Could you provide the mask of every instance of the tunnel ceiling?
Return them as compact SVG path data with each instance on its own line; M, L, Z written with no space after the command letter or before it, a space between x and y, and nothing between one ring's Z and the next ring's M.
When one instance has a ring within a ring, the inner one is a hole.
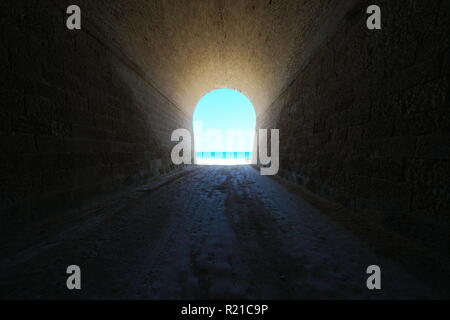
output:
M321 24L330 15L336 14L337 1L326 0L316 1L305 0L283 1L272 0L258 1L239 0L195 1L166 0L161 1L127 0L114 1L86 1L87 22L102 34L101 40L107 45L118 46L123 53L141 69L146 76L163 94L189 114L191 114L198 100L205 94L213 89L224 88L237 89L249 97L253 103L258 113L272 103L287 85L294 79L304 60L305 54L310 49L315 34L320 33Z

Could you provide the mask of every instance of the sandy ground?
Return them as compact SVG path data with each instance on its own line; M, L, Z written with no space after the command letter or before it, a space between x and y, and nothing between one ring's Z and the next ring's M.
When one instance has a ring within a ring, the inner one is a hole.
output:
M98 204L92 212L70 221L63 229L37 228L31 232L4 236L0 248L0 298L125 299L307 299L378 299L431 298L436 297L433 291L392 261L376 254L351 232L338 225L310 204L269 177L261 176L252 166L206 166L193 168L158 185L149 185L112 201ZM66 267L72 264L80 265L82 272L82 290L70 292L66 287ZM382 272L382 289L373 291L366 289L366 268L373 264L380 265Z

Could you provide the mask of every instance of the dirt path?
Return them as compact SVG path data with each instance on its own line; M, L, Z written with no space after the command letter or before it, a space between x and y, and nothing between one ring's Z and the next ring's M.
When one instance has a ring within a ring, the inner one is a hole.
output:
M0 298L118 298L171 299L186 298L285 299L348 298L362 299L397 298L434 298L433 292L393 262L377 255L348 231L337 225L318 210L296 195L290 193L273 179L259 175L258 171L249 166L206 166L194 170L155 189L143 189L139 196L128 198L119 207L102 209L98 214L77 222L68 230L48 237L14 254L5 249L0 250ZM82 272L82 291L70 291L66 289L66 267L72 264L80 265ZM366 287L366 268L373 264L380 265L382 272L382 290L370 291Z

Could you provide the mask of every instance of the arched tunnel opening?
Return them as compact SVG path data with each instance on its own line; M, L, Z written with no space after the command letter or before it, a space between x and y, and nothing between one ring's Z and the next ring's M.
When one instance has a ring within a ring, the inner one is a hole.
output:
M256 116L254 108L250 100L244 95L236 90L226 89L218 89L210 92L201 98L196 107L193 116L194 146L196 160L195 163L201 165L242 165L251 163L253 155L255 140L255 136Z
M449 46L448 42L450 10L448 1L380 1L382 29L370 28L370 3L364 0L334 1L283 0L137 1L78 0L81 28L68 29L70 0L8 1L1 2L0 55L2 101L0 111L0 191L0 299L371 299L446 298L450 297L449 218ZM247 166L195 165L199 152L242 152L245 160L257 151L237 148L199 149L194 127L196 105L215 88L237 88L252 104L258 159ZM192 134L190 161L175 164L170 153L179 141L170 140L174 131L181 128ZM77 265L82 272L82 290L69 290L67 267ZM374 265L381 269L382 290L368 280ZM262 175L277 160L275 175Z

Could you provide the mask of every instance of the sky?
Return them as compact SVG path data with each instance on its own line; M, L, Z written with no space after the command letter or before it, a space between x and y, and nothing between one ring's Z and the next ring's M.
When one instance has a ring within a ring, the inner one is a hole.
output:
M229 89L219 89L210 92L201 98L197 105L193 115L194 127L194 135L196 152L214 151L217 152L251 152L253 148L253 134L256 123L256 116L255 111L251 102L247 97L238 91Z

